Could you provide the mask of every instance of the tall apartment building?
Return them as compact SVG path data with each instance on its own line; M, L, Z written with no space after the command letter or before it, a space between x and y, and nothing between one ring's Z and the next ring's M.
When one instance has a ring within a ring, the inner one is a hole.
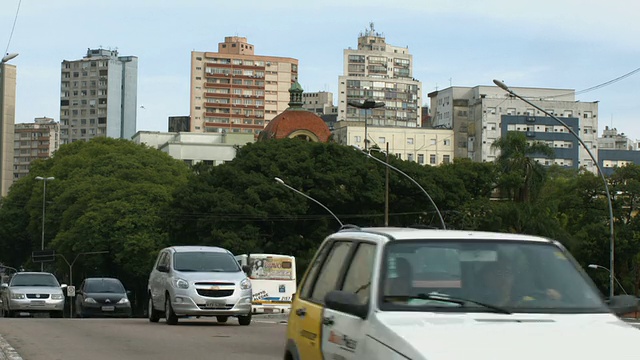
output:
M34 123L21 123L15 125L14 156L13 175L15 181L29 174L30 165L33 160L49 158L59 147L59 135L60 131L59 124L51 118L43 117L39 118L35 118Z
M544 141L556 151L553 159L542 158L536 159L545 165L557 165L574 168L585 167L590 171L597 172L597 168L586 151L569 131L555 120L524 102L511 96L496 86L478 86L474 87L451 87L430 93L432 125L437 128L450 128L454 130L455 157L467 157L479 162L496 160L500 152L491 146L496 140L509 131L523 131L530 141ZM579 102L575 100L575 90L569 89L519 88L511 87L514 92L535 103L546 111L561 119L577 133L597 160L598 102Z
M13 149L15 118L16 90L16 78L17 72L15 66L0 61L0 196L6 196L13 181Z
M367 124L371 126L419 127L421 123L421 82L413 78L413 59L407 48L393 46L386 43L385 38L382 34L375 32L374 26L370 23L370 29L360 34L358 40L358 49L344 49L344 75L339 77L338 112L338 121L358 121L364 124L366 111L367 115ZM347 105L349 101L361 101L367 99L386 102L384 107L370 110L362 110Z
M61 144L67 144L78 140L87 141L96 136L105 136L115 138L131 139L136 132L138 58L134 56L118 56L118 51L102 49L88 49L85 57L80 60L63 60L61 68L60 134Z
M224 42L218 44L218 52L208 52L192 51L191 56L191 67L190 132L237 132L258 134L275 116L287 109L289 100L289 89L298 76L298 60L292 58L255 55L253 45L248 43L245 37L230 36L225 38Z
M337 112L337 110L333 103L333 92L320 91L322 92L308 92L303 93L303 108L307 110L315 113L318 115L328 115Z

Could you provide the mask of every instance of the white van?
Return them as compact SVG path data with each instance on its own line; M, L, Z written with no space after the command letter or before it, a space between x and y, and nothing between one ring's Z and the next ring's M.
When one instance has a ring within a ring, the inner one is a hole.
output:
M148 317L150 322L158 322L160 318L164 317L168 325L175 325L180 317L195 316L215 316L218 322L226 322L229 316L237 317L240 325L249 325L251 321L251 300L252 294L251 283L231 252L223 248L202 246L173 246L161 250L149 277L148 288Z
M254 314L272 314L277 313L288 314L291 307L292 296L296 291L296 265L294 256L278 254L255 254L250 254L237 255L236 258L240 265L249 267L249 276L251 280L253 293L252 300L252 310Z

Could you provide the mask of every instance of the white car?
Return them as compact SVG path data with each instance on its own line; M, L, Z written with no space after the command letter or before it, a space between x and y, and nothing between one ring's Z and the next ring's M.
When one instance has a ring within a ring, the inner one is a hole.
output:
M67 285L61 285L53 274L45 272L20 272L13 275L8 284L2 284L2 314L7 317L19 316L23 314L31 315L35 313L47 313L52 317L62 318L64 309L65 299L62 289Z
M560 243L546 238L522 235L465 231L400 228L349 228L331 235L322 243L298 288L289 318L284 359L371 359L478 360L530 360L570 358L583 360L634 359L639 357L629 345L640 342L640 331L616 316L636 310L639 302L632 296L614 296L607 305L589 277Z

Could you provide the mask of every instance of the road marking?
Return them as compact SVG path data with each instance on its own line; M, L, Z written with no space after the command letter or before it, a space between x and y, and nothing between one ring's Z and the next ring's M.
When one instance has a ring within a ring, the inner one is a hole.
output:
M23 360L22 358L8 342L0 335L0 360Z

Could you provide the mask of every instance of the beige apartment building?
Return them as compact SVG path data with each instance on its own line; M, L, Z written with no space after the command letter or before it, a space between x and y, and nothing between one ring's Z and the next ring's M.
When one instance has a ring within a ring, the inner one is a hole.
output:
M13 179L17 180L28 175L30 170L30 165L33 160L49 158L59 147L60 126L54 119L45 117L35 118L34 123L21 123L15 125L14 155L13 172Z
M13 149L15 118L16 90L16 78L17 72L15 66L0 61L0 196L6 196L13 181Z
M293 58L255 55L254 45L248 43L245 37L231 36L225 38L224 42L218 44L218 52L208 52L192 51L191 56L191 65L190 132L214 132L251 133L256 135L277 115L287 109L289 100L289 89L298 76L298 60Z

